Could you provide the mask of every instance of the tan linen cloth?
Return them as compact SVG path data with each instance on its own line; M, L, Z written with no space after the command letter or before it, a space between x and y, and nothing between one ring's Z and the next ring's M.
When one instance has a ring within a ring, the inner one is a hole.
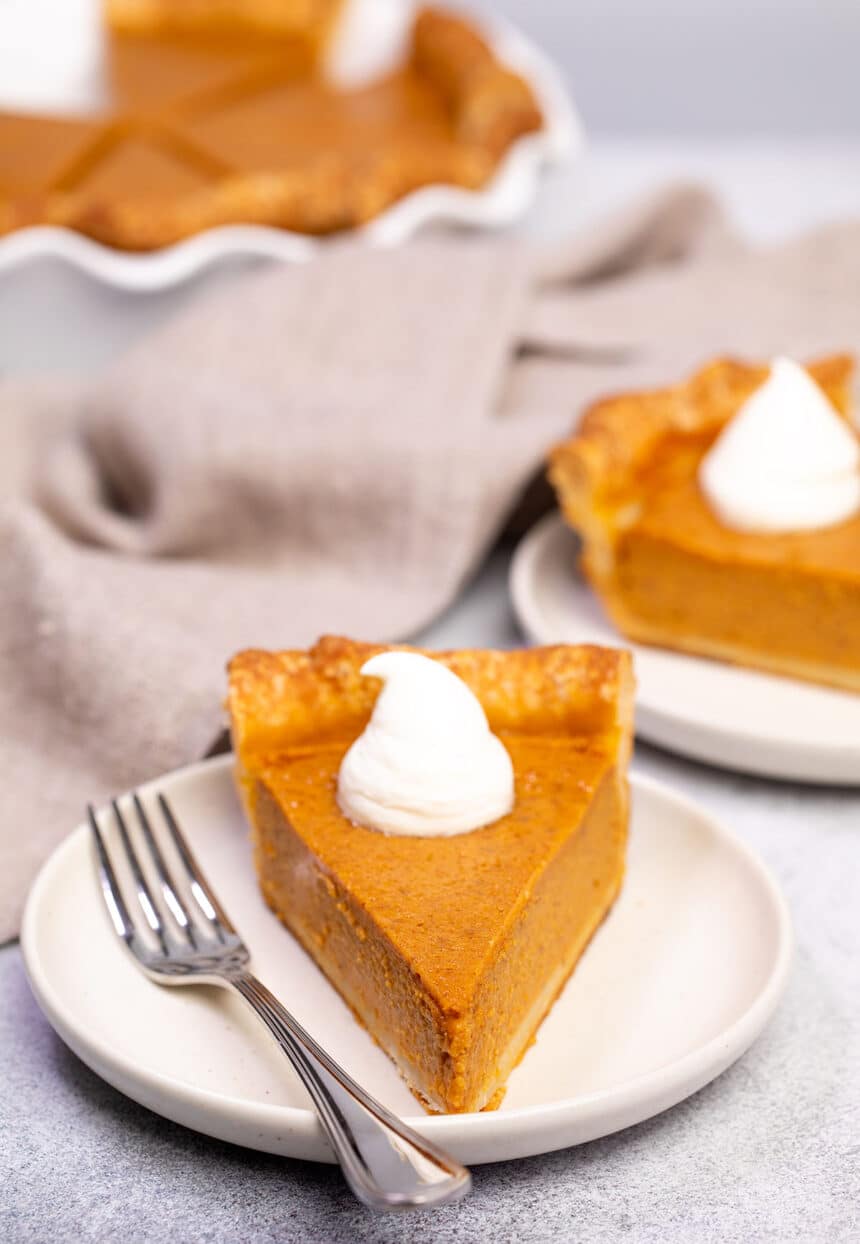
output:
M516 243L435 239L386 253L339 245L308 265L282 267L243 280L215 299L193 306L98 379L77 389L8 383L0 388L0 751L0 939L15 934L29 882L48 853L81 817L83 806L200 755L223 724L224 662L241 647L305 645L325 631L383 640L410 636L451 601L497 535L551 442L566 433L585 402L606 391L675 379L717 352L809 354L855 346L860 336L860 227L846 226L759 255L730 237L715 202L696 188L675 188L546 253Z

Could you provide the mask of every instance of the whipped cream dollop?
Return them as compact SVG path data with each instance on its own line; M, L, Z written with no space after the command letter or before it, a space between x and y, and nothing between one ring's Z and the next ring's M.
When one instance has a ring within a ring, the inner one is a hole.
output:
M699 483L712 509L723 524L737 530L770 533L808 530L843 522L860 509L860 440L805 369L788 358L776 358L766 381L751 395L722 432L700 465Z
M338 801L344 816L357 823L392 834L424 836L454 836L489 824L511 811L514 801L513 765L504 745L490 730L484 710L466 683L439 661L414 653L393 651L375 655L362 666L361 674L381 679L384 683L367 726L343 758L338 777Z

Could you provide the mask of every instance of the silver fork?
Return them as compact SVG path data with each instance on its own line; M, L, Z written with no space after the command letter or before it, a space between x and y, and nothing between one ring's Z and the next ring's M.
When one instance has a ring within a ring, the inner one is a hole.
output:
M167 836L172 840L185 882L186 896L175 880L141 799L135 792L131 796L155 886L150 885L126 819L117 801L111 801L120 843L136 894L135 917L129 913L101 827L91 806L87 811L94 839L98 879L113 927L148 978L162 985L218 985L234 989L258 1015L292 1064L308 1091L350 1188L365 1205L382 1210L420 1208L459 1200L472 1185L469 1171L446 1153L411 1129L375 1100L338 1065L248 969L250 954L202 873L165 797L156 795Z

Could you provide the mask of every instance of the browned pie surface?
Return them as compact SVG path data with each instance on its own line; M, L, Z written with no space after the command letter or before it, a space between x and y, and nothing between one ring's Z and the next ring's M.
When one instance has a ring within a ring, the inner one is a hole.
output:
M118 115L162 113L169 117L180 116L185 108L204 108L212 100L232 91L241 90L261 73L274 71L295 79L310 69L308 51L294 41L243 34L176 34L144 35L107 32L105 47L106 88L110 110Z
M204 33L221 32L229 36L249 32L301 36L313 46L317 45L341 7L342 0L104 0L104 8L109 25L116 30L137 33Z
M100 115L82 120L0 114L0 233L35 222L64 225L121 248L139 250L168 244L206 227L233 222L267 223L303 232L324 233L365 223L401 196L422 185L441 183L476 189L488 179L509 145L521 134L540 128L540 113L528 85L501 65L467 21L429 9L418 14L403 67L378 82L351 91L327 86L316 66L337 0L293 7L289 17L276 6L258 5L255 17L235 4L215 6L208 24L203 7L117 0L109 9L119 29L106 30L104 65L105 104Z
M516 806L512 813L489 827L466 834L435 838L387 835L345 821L335 799L337 774L346 746L300 755L276 756L263 763L257 774L309 849L362 909L372 913L374 922L413 969L436 1002L446 1011L465 1011L504 927L527 898L545 866L582 822L594 794L614 762L610 740L525 739L502 735L515 768ZM571 913L564 910L546 913L546 936L556 940L555 921L568 922ZM589 871L599 880L604 859L592 859ZM614 844L607 842L600 847L610 853ZM531 949L537 959L539 945Z
M835 578L856 579L860 574L860 515L827 528L793 533L766 533L742 532L724 526L714 514L698 484L699 465L716 437L711 434L704 438L667 438L658 454L641 469L638 478L640 513L629 529L657 539L669 538L679 546L711 559L736 564L743 562L827 574Z
M367 87L346 93L307 78L289 82L279 78L223 101L177 125L178 131L215 159L236 170L261 172L278 167L300 167L323 154L351 162L359 153L365 160L396 153L400 144L421 153L428 163L455 158L459 148L445 101L430 81L413 71L403 70Z
M33 117L12 117L0 111L0 204L5 197L26 204L28 200L43 199L51 187L60 183L64 174L92 148L94 141L102 134L102 127L95 123L45 119Z

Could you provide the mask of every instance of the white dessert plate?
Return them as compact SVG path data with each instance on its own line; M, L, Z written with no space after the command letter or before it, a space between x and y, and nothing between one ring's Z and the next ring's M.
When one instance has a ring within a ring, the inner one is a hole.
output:
M470 1164L517 1158L573 1145L621 1129L669 1108L716 1077L744 1052L770 1018L784 986L790 958L790 925L783 899L764 867L750 850L696 807L653 781L635 778L628 874L621 896L510 1081L507 1096L498 1112L431 1117L421 1114L397 1073L298 945L266 908L257 888L244 821L233 787L230 756L167 775L143 790L167 793L210 880L251 949L253 968L342 1065L384 1103ZM21 938L29 979L44 1013L64 1041L105 1080L153 1111L205 1134L258 1150L310 1160L333 1160L308 1100L282 1055L240 1000L218 990L162 988L144 978L110 929L96 884L88 831L81 826L50 857L30 892Z
M860 696L652 647L627 643L605 616L596 597L576 569L577 538L556 513L540 521L519 544L511 565L510 590L517 619L528 638L534 643L585 642L629 647L634 651L638 684L636 726L639 736L681 754L716 765L763 776L815 783L860 785Z
M549 58L504 19L463 9L502 60L530 81L546 121L541 131L515 141L489 184L479 192L438 185L411 193L354 234L374 246L396 246L433 222L485 228L502 227L520 218L534 200L543 168L578 155L584 142L581 123L558 71ZM101 0L9 0L0 6L0 110L85 114L97 108L101 93ZM140 256L109 248L67 229L41 226L23 229L0 239L0 271L36 259L59 257L112 286L132 290L155 290L178 284L225 256L244 256L299 261L311 258L325 241L269 227L238 225L208 230L173 246ZM397 58L419 0L348 0L326 67L334 80L349 84L375 77ZM45 29L54 32L48 46L44 38Z

